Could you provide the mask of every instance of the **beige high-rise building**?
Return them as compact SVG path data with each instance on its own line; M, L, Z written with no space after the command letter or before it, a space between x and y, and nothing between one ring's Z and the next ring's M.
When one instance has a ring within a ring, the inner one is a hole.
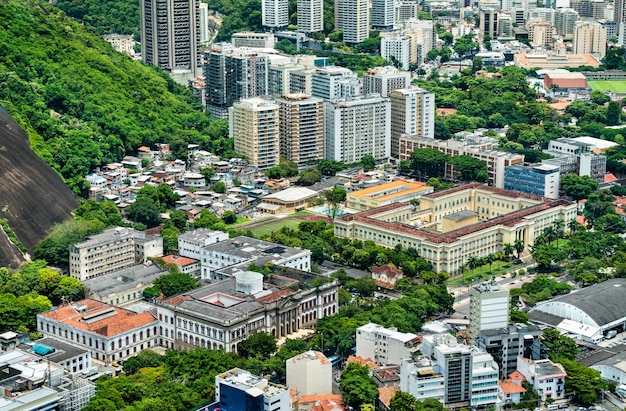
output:
M434 94L423 89L414 87L410 88L397 89L390 92L389 97L391 101L391 157L399 158L399 143L400 137L404 134L423 137L434 138L435 102L435 98Z
M255 166L261 170L266 170L278 164L279 160L279 105L272 101L257 97L244 99L234 104L229 111L229 131L234 140L234 149L236 153L246 156L250 165Z
M548 46L552 46L554 42L554 38L553 38L555 30L552 24L553 23L536 20L528 24L529 39L532 45L536 47Z
M354 44L359 43L367 39L369 35L369 2L366 0L335 0L335 29L343 31L343 41L350 44Z
M311 161L323 158L324 129L323 120L324 120L323 99L303 94L289 94L282 98L278 98L280 130L280 155L301 165L306 164Z
M607 29L599 23L586 21L584 22L577 22L574 29L574 38L573 43L574 49L574 53L579 54L593 54L599 56L600 58L604 57L606 53L607 33Z

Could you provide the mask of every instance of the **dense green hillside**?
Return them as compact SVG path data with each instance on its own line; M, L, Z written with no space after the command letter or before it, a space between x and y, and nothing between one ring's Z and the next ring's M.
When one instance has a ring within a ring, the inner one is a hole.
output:
M61 11L42 2L17 0L0 2L0 102L27 131L34 151L60 173L75 192L84 190L83 176L93 168L107 162L120 160L124 154L133 152L137 147L162 142L170 143L174 152L179 155L184 153L189 142L199 143L211 150L212 139L222 149L227 146L222 139L226 130L222 121L212 120L200 110L188 91L175 83L158 69L146 66L112 50L108 43L88 31Z
M92 0L57 0L54 4L61 9L69 16L78 20L82 23L89 29L99 35L115 33L124 34L139 34L139 21L140 17L139 6L139 1L117 0L98 1Z

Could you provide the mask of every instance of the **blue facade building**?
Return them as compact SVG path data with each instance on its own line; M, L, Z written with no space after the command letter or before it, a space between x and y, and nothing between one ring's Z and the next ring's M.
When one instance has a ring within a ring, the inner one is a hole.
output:
M517 191L530 194L539 195L551 199L555 199L559 198L560 178L560 170L558 166L539 163L522 163L505 168L504 187L507 190Z

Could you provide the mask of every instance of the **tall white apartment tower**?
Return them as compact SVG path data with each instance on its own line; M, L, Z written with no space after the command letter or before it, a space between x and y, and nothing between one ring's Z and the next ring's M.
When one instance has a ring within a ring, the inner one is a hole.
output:
M371 155L376 159L388 158L390 154L390 99L379 97L368 97L349 100L343 100L325 101L324 106L324 158L350 163L358 162L366 155Z
M344 42L352 44L360 43L368 38L369 32L369 13L368 0L335 0L335 29L343 31L343 38Z
M284 97L276 99L280 107L280 155L300 165L304 165L312 161L323 158L323 99L303 94L288 94Z
M389 97L391 101L391 157L399 158L399 139L404 134L423 137L434 138L435 104L435 98L434 94L426 90L415 87L398 89L389 92Z
M626 0L615 0L614 7L614 20L616 24L616 31L618 34L618 45L622 45L625 44L624 38L626 35L625 31L626 21Z
M474 345L481 331L505 328L508 327L509 319L509 291L506 289L502 289L495 284L489 283L482 283L470 289L470 343Z
M196 77L201 71L201 56L199 50L200 27L199 0L140 0L140 9L141 43L143 60L146 64L160 67L174 75L181 72L181 77L191 79ZM183 78L179 79L174 76L178 81L186 83Z
M409 66L411 58L411 37L400 35L394 35L392 36L384 36L381 41L381 56L388 61L393 62L395 65L403 70L409 70Z
M297 0L297 18L298 32L306 33L310 33L323 31L323 0Z
M372 0L371 11L371 27L375 30L389 30L393 29L395 20L395 0Z
M260 170L267 170L279 163L279 105L273 102L259 97L247 98L234 104L229 111L229 131L234 140L234 148L235 152L246 156L250 165L255 166Z
M274 29L278 29L287 27L289 18L288 9L288 0L262 0L262 26Z

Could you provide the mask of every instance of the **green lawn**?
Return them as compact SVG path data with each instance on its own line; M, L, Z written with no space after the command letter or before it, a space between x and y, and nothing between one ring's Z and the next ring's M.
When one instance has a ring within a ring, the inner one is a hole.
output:
M626 80L591 80L587 82L589 86L592 90L607 91L611 91L619 93L626 93Z
M489 264L486 264L473 270L467 269L462 277L460 276L452 279L447 282L447 285L452 286L468 285L470 282L475 283L481 280L487 280L493 276L497 276L514 270L518 270L524 267L524 264L517 264L501 261L495 261L491 266L491 271Z
M269 222L258 227L250 229L255 237L261 237L269 234L274 231L277 231L286 226L293 229L298 228L299 224L303 221L299 219L290 217L285 218L277 219L273 222ZM248 229L245 224L237 228L244 230Z

